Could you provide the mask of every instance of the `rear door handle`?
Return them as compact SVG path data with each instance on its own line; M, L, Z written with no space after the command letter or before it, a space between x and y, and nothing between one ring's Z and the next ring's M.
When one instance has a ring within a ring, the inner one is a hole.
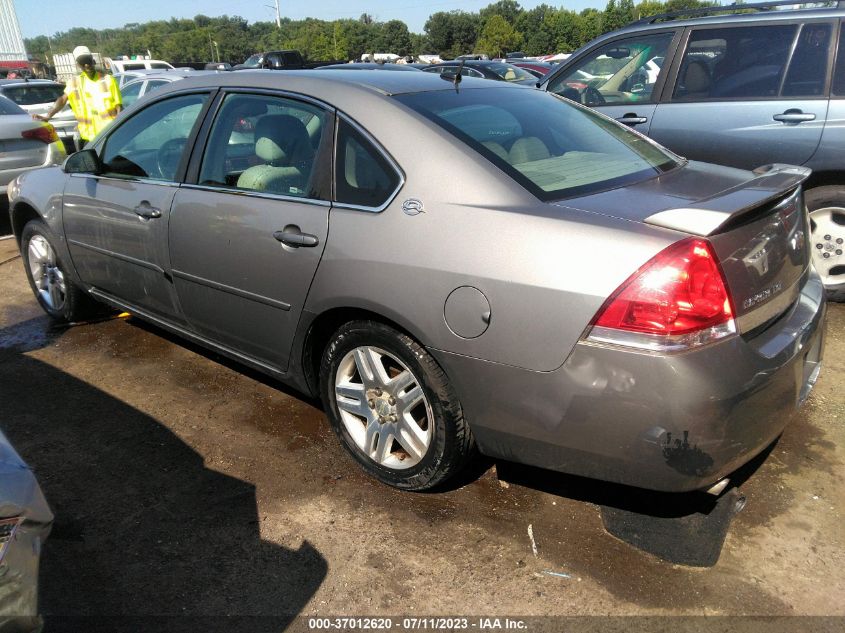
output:
M817 116L812 113L804 113L799 109L789 109L784 112L785 113L772 115L774 120L786 123L797 123L814 120Z
M302 233L299 227L294 225L289 225L284 230L274 232L274 238L285 245L296 248L301 247L314 247L319 244L319 240L317 236L310 234Z
M635 113L628 113L616 119L616 120L621 123L628 125L633 125L645 123L648 121L647 117L643 117L639 116Z
M149 202L145 200L132 210L140 217L147 220L152 219L159 218L162 216L160 209L151 206Z

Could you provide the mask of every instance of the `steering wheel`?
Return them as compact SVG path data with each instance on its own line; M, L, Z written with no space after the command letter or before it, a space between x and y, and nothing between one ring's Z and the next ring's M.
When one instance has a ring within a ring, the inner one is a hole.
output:
M161 177L172 180L178 167L187 139L182 137L169 139L159 149L156 155L156 166Z
M583 103L585 105L591 106L605 104L606 101L602 94L594 86L587 86L582 93Z

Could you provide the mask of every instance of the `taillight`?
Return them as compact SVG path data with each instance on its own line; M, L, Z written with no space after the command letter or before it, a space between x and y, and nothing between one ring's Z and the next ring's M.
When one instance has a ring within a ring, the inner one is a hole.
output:
M586 339L598 342L611 343L661 351L675 351L708 343L736 332L732 302L717 257L706 240L689 238L666 248L630 277L608 300L596 316Z
M40 141L46 144L49 144L60 140L53 126L45 123L44 125L31 129L23 131L21 135L23 138Z

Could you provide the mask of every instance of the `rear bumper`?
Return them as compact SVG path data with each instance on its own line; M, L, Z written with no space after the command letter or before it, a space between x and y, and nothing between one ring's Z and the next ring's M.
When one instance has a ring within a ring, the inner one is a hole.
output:
M797 302L777 322L752 339L735 336L708 347L677 355L641 353L579 343L563 366L554 372L534 372L432 350L453 381L481 451L490 456L555 470L659 491L680 492L707 488L757 455L778 437L797 408L803 403L818 375L822 357L825 296L820 279L813 270Z
M19 175L27 171L44 167L61 164L68 155L61 140L48 144L44 160L41 164L23 167L8 169L0 169L0 194L5 194L10 182Z

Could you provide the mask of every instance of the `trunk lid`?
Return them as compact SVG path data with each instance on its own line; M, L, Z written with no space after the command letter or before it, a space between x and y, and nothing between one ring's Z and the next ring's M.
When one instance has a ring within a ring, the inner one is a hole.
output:
M691 162L688 166L652 180L578 199L562 200L558 205L649 224L708 238L718 256L732 296L738 329L745 334L770 322L784 312L797 298L808 274L810 260L809 227L800 184L810 175L810 169L784 165L770 165L751 172Z

